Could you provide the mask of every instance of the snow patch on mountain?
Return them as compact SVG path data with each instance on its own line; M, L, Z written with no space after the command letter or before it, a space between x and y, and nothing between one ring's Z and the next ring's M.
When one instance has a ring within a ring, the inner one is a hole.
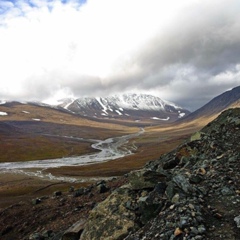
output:
M166 119L162 119L157 117L151 117L151 119L156 120L166 121L170 120L170 117L164 118Z
M55 105L63 107L63 108L68 110L68 107L77 99L71 98L64 98L66 99L61 99L57 101L57 105L56 103Z
M103 109L101 110L107 115L108 115L107 110L109 109L102 103L102 99L98 97L96 99L99 103Z
M67 109L68 109L68 108L75 100L76 99L71 99L71 101L63 108Z
M119 116L120 114L120 116L123 115L119 110L115 110L116 114L117 112Z
M7 116L9 114L6 112L0 112L0 116Z
M179 114L178 118L181 118L185 116L187 114L185 113L181 113L179 110Z

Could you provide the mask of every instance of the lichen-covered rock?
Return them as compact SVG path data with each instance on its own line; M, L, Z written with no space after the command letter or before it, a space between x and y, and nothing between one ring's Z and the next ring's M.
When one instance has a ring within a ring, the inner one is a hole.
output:
M146 170L141 171L134 171L129 174L129 184L123 186L115 191L104 201L100 203L91 211L84 230L81 237L81 240L85 240L104 239L104 240L111 239L122 239L128 235L130 231L134 232L149 221L149 220L158 215L165 201L162 197L164 194L166 187L166 183L158 182L166 177L157 172Z
M100 239L98 240L122 239L132 230L136 230L140 227L135 223L135 213L132 211L126 208L126 205L133 200L130 195L128 189L120 188L119 190L114 192L105 200L97 205L91 212L80 239L83 240L95 240Z
M199 132L199 131L195 133L191 136L190 141L192 141L201 140L204 135L204 133L203 132Z
M132 171L128 176L129 180L130 188L134 190L145 189L153 189L158 182L162 182L166 177L164 174L154 171L146 169L143 169L141 170Z

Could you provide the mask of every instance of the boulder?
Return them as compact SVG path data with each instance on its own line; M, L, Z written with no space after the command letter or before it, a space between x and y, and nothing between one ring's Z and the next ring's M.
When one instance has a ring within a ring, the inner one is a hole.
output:
M143 170L139 170L133 171L131 172L128 177L130 186L130 188L134 190L147 189L153 189L158 182L164 182L166 176L161 173L154 171L146 169L141 169Z
M63 234L62 239L63 240L79 240L80 237L82 232L83 232L84 227L86 222L86 219L81 219L72 226Z
M186 177L185 176L181 174L178 174L173 177L173 181L176 183L179 188L181 188L184 192L188 194L193 192L193 188Z
M41 203L41 199L37 198L36 199L32 199L32 204L35 205L40 204Z
M61 196L62 194L62 192L60 191L55 191L53 195L57 197L57 196Z
M97 188L99 192L100 193L104 193L108 191L109 189L106 185L105 183L102 183L98 185Z
M133 199L130 194L128 189L121 188L114 192L102 202L97 205L90 213L83 232L80 239L83 240L99 240L122 239L128 235L129 231L136 230L140 227L134 221L136 216L134 212L126 208L126 204L127 205L134 200Z

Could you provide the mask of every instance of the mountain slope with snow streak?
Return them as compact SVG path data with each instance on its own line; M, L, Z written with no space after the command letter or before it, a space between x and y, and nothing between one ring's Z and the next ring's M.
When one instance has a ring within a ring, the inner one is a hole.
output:
M61 104L60 106L72 112L82 115L90 117L98 118L121 119L126 119L139 121L144 120L148 120L165 121L172 122L190 113L189 111L175 104L168 101L162 100L161 98L146 94L135 94L130 93L124 94L115 95L108 97L83 97L79 98L74 101L69 99L61 100Z

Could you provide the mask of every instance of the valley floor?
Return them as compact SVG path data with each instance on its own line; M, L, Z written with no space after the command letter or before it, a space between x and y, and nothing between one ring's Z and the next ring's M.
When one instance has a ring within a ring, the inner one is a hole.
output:
M133 170L138 169L144 166L146 162L157 159L163 154L169 152L190 136L192 132L196 131L199 127L194 125L188 128L179 128L174 130L173 128L147 128L145 133L131 140L130 144L134 144L137 148L134 154L121 158L100 163L78 166L72 166L46 169L45 174L51 174L58 177L74 177L80 181L70 183L63 180L57 181L52 181L45 179L41 179L36 177L20 174L0 173L0 209L11 205L23 200L52 193L56 190L66 191L70 186L79 187L88 185L97 180L111 178L117 176L121 176Z

